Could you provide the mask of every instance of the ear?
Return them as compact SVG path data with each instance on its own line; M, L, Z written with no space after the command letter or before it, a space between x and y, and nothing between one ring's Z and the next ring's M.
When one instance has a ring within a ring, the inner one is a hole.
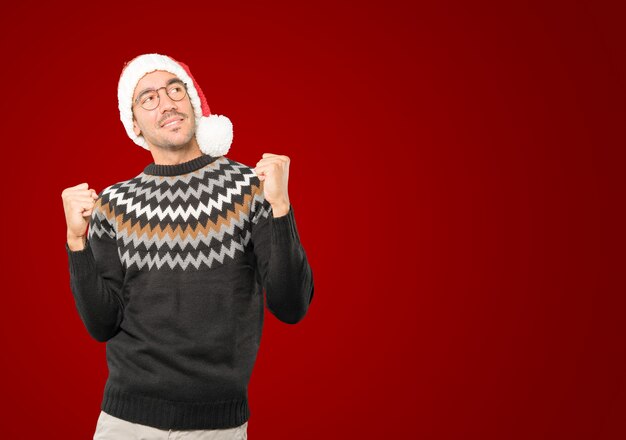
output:
M141 133L141 129L140 129L136 120L133 114L133 130L136 136L139 136Z

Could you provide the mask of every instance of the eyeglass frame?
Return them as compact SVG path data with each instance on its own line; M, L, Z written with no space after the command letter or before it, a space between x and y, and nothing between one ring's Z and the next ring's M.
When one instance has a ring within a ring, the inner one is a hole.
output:
M132 106L134 107L138 105L146 111L152 111L158 108L160 104L160 94L158 90L165 89L165 93L171 100L175 102L179 102L183 100L188 94L188 87L186 82L181 81L177 81L162 87L155 89L150 89L145 91L136 98L133 102ZM155 108L149 110L144 107L138 102L139 98L148 92L156 92L157 98L157 104ZM177 100L170 97L168 93L167 88L175 84L183 84L185 92L185 94L181 99Z

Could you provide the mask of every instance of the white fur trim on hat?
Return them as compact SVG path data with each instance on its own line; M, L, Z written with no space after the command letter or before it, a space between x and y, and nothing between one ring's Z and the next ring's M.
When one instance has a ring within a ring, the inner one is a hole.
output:
M202 103L194 82L181 65L168 56L153 53L141 55L130 61L123 70L118 85L118 105L121 120L128 136L138 145L149 150L149 146L142 135L137 136L133 131L132 97L137 84L144 75L153 71L160 70L166 71L175 75L187 84L188 93L194 112L196 124L196 139L202 152L212 156L219 156L224 155L229 151L233 138L233 127L231 122L226 116L213 114L203 115Z

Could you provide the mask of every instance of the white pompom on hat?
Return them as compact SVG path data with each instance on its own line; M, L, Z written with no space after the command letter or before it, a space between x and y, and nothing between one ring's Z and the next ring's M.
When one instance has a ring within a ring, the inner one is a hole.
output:
M233 138L233 127L231 122L226 116L211 114L209 106L203 93L191 74L187 65L168 56L153 53L138 56L126 63L121 73L118 85L118 106L120 113L120 118L129 137L138 145L149 150L149 146L142 135L137 136L134 132L133 127L132 99L138 82L145 74L158 70L166 71L175 75L187 84L187 90L195 114L196 126L195 136L201 151L208 155L217 157L224 155L229 151Z

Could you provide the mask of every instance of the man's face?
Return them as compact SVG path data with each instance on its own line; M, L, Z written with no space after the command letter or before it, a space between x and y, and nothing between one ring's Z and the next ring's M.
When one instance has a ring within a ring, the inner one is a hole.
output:
M195 138L196 123L192 106L188 94L180 101L176 101L170 98L165 91L171 87L177 86L184 87L182 82L174 82L174 80L180 81L177 76L165 71L154 71L147 74L138 82L133 95L133 123L135 135L143 135L151 149L155 147L170 150L178 150L186 147L191 143L196 143ZM140 104L148 95L144 92L159 89L159 104L154 110L146 110Z

